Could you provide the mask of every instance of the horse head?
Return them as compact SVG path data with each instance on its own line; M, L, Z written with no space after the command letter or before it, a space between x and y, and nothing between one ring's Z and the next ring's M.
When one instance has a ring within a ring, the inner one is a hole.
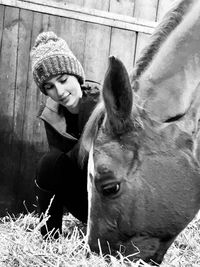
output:
M199 46L200 36L200 1L182 1L172 10L181 11L183 16L157 48L152 57L142 70L138 70L144 61L139 60L134 72L130 78L123 63L118 59L112 56L109 60L109 66L104 80L102 94L102 101L97 107L88 122L82 140L82 145L89 151L88 172L88 185L89 207L87 239L92 251L115 255L119 252L130 259L141 258L147 261L151 259L159 263L163 260L164 255L171 244L177 236L195 216L200 207L200 170L199 165L200 153L199 140L200 94L199 84L200 56ZM152 53L152 44L145 49L145 57ZM155 36L164 28L162 23ZM173 12L172 13L167 15L167 20ZM144 54L140 57L144 59Z

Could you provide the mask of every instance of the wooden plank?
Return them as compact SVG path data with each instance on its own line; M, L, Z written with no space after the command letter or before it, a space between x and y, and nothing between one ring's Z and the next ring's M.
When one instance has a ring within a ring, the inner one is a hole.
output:
M96 81L101 82L104 76L104 70L99 68L103 67L107 67L108 53L108 49L107 51L105 50L109 48L109 44L111 29L108 27L100 27L97 25L91 25L90 23L86 23L85 30L86 28L87 33L84 46L85 47L85 51L83 60L81 60L82 65L83 64L86 76L86 79L92 80ZM84 7L92 9L95 9L107 11L109 10L110 2L110 0L85 0L84 5ZM102 30L103 32L105 28L106 39L107 39L104 45L102 41ZM101 51L99 51L99 47L98 41L102 44L101 49ZM106 12L104 13L100 13L103 14L107 14ZM98 64L94 64L95 61ZM98 56L102 55L102 57Z
M109 52L110 38L110 31L111 31L110 27L103 26L95 24L91 24L89 22L87 25L87 32L84 57L84 62L83 66L86 74L86 78L92 80L99 82L102 82L103 79L107 68Z
M133 16L134 8L134 4L135 0L125 0L121 1L117 0L110 0L110 7L109 11L112 12L119 14L131 16Z
M60 4L61 2L63 4L64 2L65 5L69 3L80 6L83 6L84 4L84 0L53 0L56 2Z
M84 5L85 7L95 9L108 11L109 10L110 0L85 0L84 3Z
M143 19L151 21L155 21L157 13L157 8L159 0L137 0L135 1L134 12L134 17L137 18Z
M84 4L84 0L68 0L65 2L73 4L80 6L83 6ZM59 0L62 1L64 0Z
M89 43L92 36L90 35L91 25L87 22L84 26L84 34L85 36L82 47L84 47L84 48L86 52L82 53L83 57L79 53L78 57L84 67L84 70L86 75L86 79L88 79L95 80L100 82L104 75L104 73L100 72L100 76L98 78L98 70L93 68L94 64L93 66L92 57L90 60L88 57L89 53L93 54L94 58L94 60L99 60L96 53L96 55L94 55L94 51L92 50L92 46L93 40L91 44L89 44ZM85 0L84 3L84 7L91 9L101 10L108 11L109 9L110 4L110 0ZM95 26L99 30L96 30L100 33L97 33L98 37L101 38L101 30L99 27ZM103 54L104 60L101 59L101 64L104 65L107 60L104 56ZM107 37L108 35L110 40L109 32L110 34L110 29L107 28L108 32ZM96 42L94 47L95 49L97 45ZM88 29L88 33L86 38L86 36L87 31ZM86 43L86 39L87 37L87 45ZM96 66L98 65L97 63Z
M118 57L122 60L128 71L128 72L132 71L133 67L135 50L136 34L136 33L129 31L121 30L114 28L112 30L111 42L110 49L110 54ZM126 50L126 54L125 52Z
M15 100L14 125L14 129L16 133L19 137L21 137L23 132L23 120L25 115L24 112L26 96L27 82L28 76L28 72L30 56L31 31L32 26L33 14L31 11L22 10L20 11L19 26L19 32L18 51L17 70Z
M26 95L28 74L31 37L31 33L33 17L33 12L25 10L20 10L19 24L18 47L18 56L17 65L16 82L15 97L14 122L13 152L12 152L15 157L16 170L13 174L13 180L14 178L13 186L13 190L15 193L15 205L14 210L19 210L23 205L23 200L30 196L30 192L27 192L27 188L31 188L31 178L30 174L26 176L22 167L21 169L21 163L23 166L23 151L26 150L26 146L30 146L30 142L24 142L22 138L23 134L23 129L24 120L26 116L25 111ZM30 161L29 164L33 164ZM28 157L28 155L25 156Z
M27 84L26 99L24 113L23 136L22 135L23 146L23 150L22 150L20 171L23 175L23 187L25 186L30 189L20 195L21 201L26 198L26 204L30 212L34 209L33 204L35 200L34 189L34 181L36 173L36 167L37 163L41 157L48 149L47 145L46 136L44 129L43 123L37 118L37 114L39 110L42 99L45 101L45 97L39 91L33 80L30 61L29 63ZM35 40L39 33L48 30L49 16L38 13L34 13L33 20L32 30L31 35L31 49L36 41ZM19 209L25 208L22 205Z
M134 63L134 59L136 51L136 38L137 36L135 32L132 32L119 29L113 27L112 30L110 53L112 55L118 56L123 62L127 69L129 73L132 71ZM134 16L135 6L135 0L133 1L123 1L111 0L110 3L110 7L109 11L121 14L130 16ZM129 53L124 53L124 51L129 51Z
M150 37L150 35L146 34L137 34L139 35L137 39L136 50L135 56L135 60L136 62L139 57L143 49L148 43L148 41Z
M24 142L29 142L34 144L38 144L41 140L42 141L40 147L38 147L39 151L43 151L43 148L47 146L43 145L43 138L41 138L42 127L41 126L38 119L36 118L38 110L39 110L42 99L45 101L46 97L43 96L37 88L33 80L31 66L31 62L29 62L29 66L28 79L26 97L26 103L25 112L24 123L23 138ZM30 49L32 48L39 33L43 32L44 31L48 31L49 19L49 15L45 15L40 13L34 13L33 16L33 22L31 36L31 45Z
M84 62L84 56L86 37L87 27L87 23L85 22L69 19L67 24L68 30L69 28L68 34L65 29L64 27L62 36L64 37L64 38L68 43L70 47L70 48L74 54L80 62L82 65Z
M34 3L31 2L31 0L0 0L0 4L15 6L25 9L60 16L89 22L107 26L111 26L117 28L125 29L134 31L138 31L146 33L151 33L154 29L157 23L134 18L130 16L125 16L120 14L116 14L107 12L101 10L91 9L83 7L82 8L75 5L70 5L72 4L65 5L62 3L59 4L54 1L56 0L34 0Z
M49 18L48 30L51 31L55 32L59 37L61 34L61 30L64 25L64 18L57 16L50 15ZM68 28L67 31L68 33Z
M83 64L84 60L85 43L87 27L87 23L82 21L78 21L73 19L61 18L59 18L55 16L50 16L49 29L50 30L54 32L60 37L64 39L67 43L69 47L80 62Z
M4 17L5 7L1 5L0 6L0 49L1 51L2 41L3 28L4 22Z
M38 89L33 80L31 67L31 63L29 65L28 84L26 100L26 118L24 126L25 126L26 131L24 131L24 140L30 140L34 145L40 143L40 147L36 148L41 152L46 151L47 147L46 140L44 137L43 123L37 118L37 114L39 110L41 102L46 100L46 98ZM44 31L48 31L49 23L49 15L45 14L38 13L34 13L34 17L33 21L31 41L31 48L32 48L39 33L43 32ZM31 131L27 128L31 126Z
M4 97L3 105L0 106L1 114L11 115L9 117L13 117L13 107L14 91L15 81L16 61L17 53L18 37L17 39L18 34L19 10L16 8L12 8L6 7L5 12L4 25L2 42L1 57L0 73L1 83L1 101ZM8 125L8 129L12 129L12 125ZM6 90L4 88L10 88Z
M157 13L159 0L136 0L135 3L135 5L134 16L138 18L139 19L143 19L151 21L155 21L157 18ZM147 44L149 38L149 34L138 32L137 37L137 43L136 47L135 60L137 60L142 50Z
M0 215L2 212L11 211L14 201L12 192L13 178L13 173L15 169L15 158L12 152L13 130L14 98L15 100L15 78L16 72L17 50L18 40L19 10L15 8L6 7L5 9L4 24L2 38L2 44L0 54L0 96L1 101L0 110L0 123L2 127L0 129L0 148L1 152L0 163L1 168L0 195Z

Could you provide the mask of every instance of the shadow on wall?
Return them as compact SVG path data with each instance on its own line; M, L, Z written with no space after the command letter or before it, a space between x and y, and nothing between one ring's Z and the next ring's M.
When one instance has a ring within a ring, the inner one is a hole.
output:
M41 143L36 143L26 142L22 140L23 136L17 135L12 129L12 118L10 117L0 115L0 120L0 187L0 217L10 214L26 213L27 211L31 212L35 210L35 204L34 183L36 167L38 161L45 152L46 151L41 151Z

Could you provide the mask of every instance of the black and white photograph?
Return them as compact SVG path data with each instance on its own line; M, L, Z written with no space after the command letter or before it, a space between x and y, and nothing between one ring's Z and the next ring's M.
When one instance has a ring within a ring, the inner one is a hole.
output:
M200 267L200 0L0 0L0 267L195 267Z

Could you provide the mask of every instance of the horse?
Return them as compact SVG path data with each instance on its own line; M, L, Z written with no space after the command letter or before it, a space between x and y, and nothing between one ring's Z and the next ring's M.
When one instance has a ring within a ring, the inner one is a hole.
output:
M136 63L132 73L128 73L126 67L120 59L114 56L110 56L107 71L104 78L101 98L86 125L82 136L80 148L80 160L89 154L88 165L88 210L87 241L91 250L104 255L124 256L131 260L136 260L140 258L147 262L153 261L159 264L163 261L166 252L180 232L188 225L200 209L200 136L199 132L200 104L200 0L182 0L177 2L164 17L155 30Z

